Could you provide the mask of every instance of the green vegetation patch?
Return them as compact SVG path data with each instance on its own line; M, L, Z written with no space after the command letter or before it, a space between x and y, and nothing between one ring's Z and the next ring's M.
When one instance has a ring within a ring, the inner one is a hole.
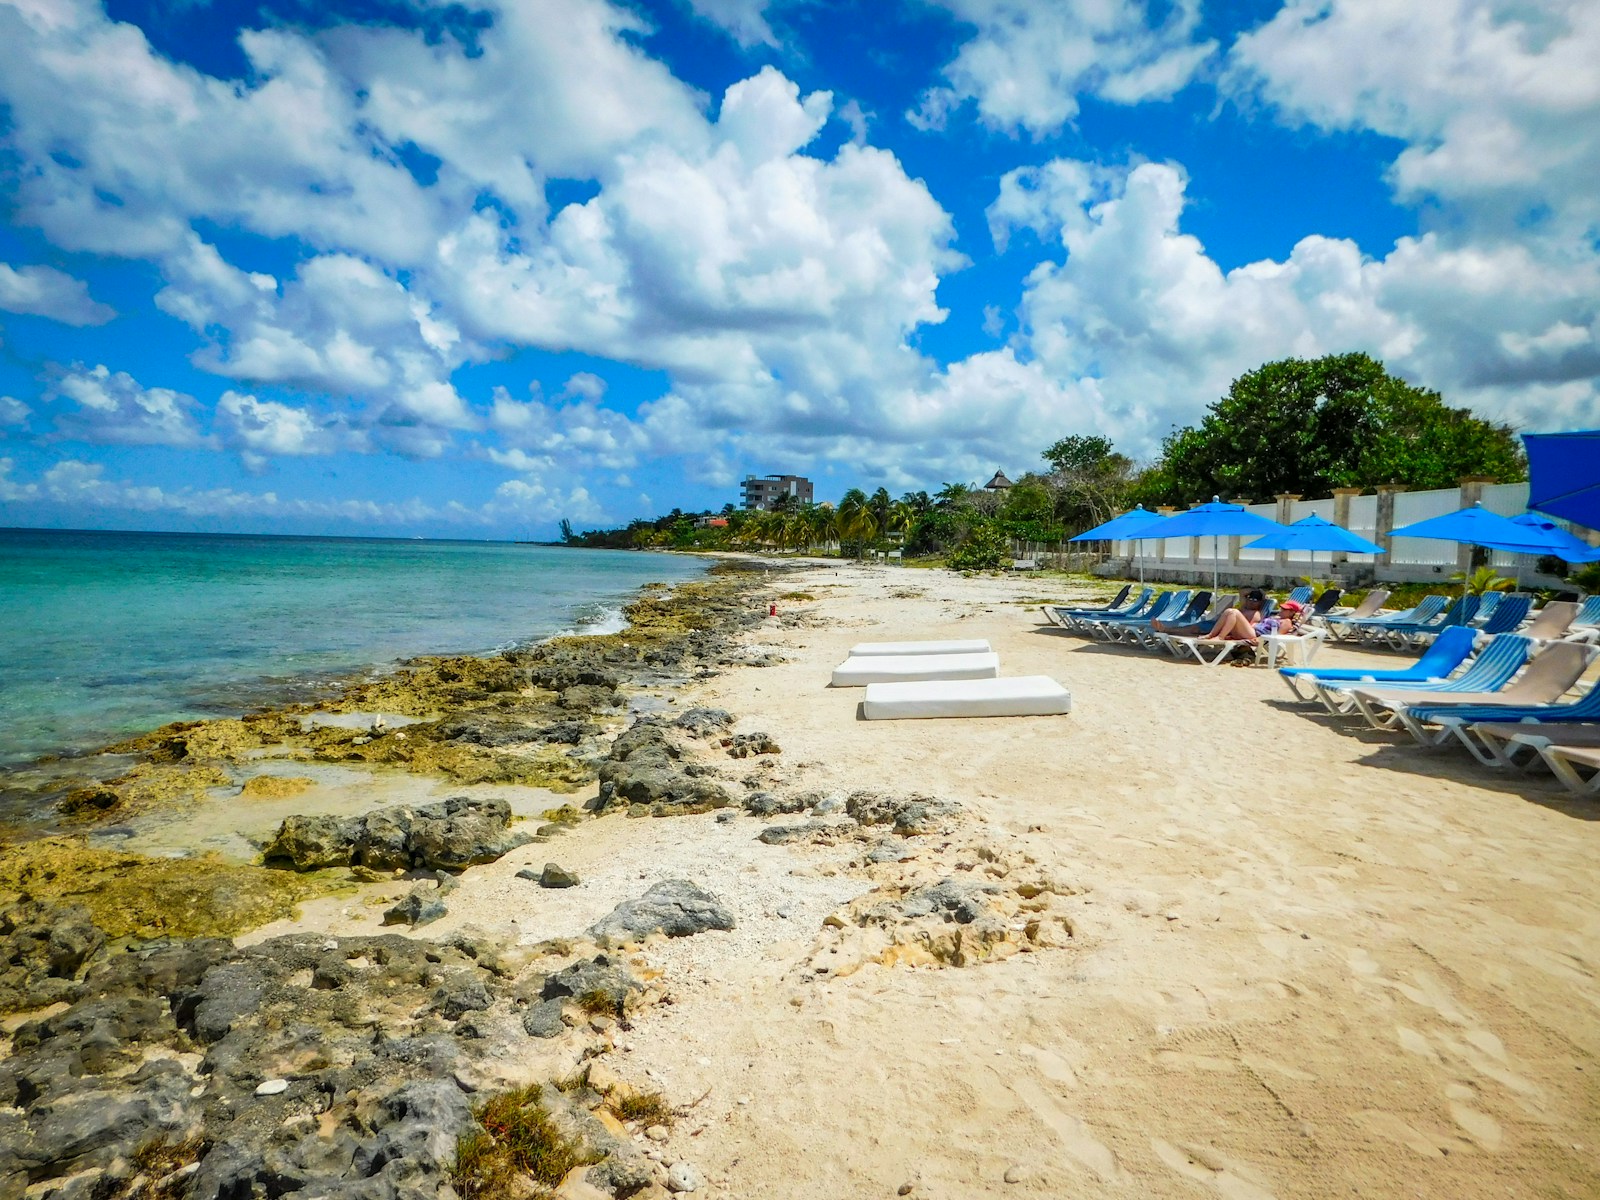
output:
M541 1086L531 1085L493 1096L473 1110L483 1130L460 1139L449 1177L462 1200L496 1200L527 1195L519 1176L529 1177L541 1195L548 1194L574 1169L600 1160L581 1140L567 1136L557 1128L541 1102Z
M110 938L131 938L229 936L293 914L301 901L349 887L343 873L322 872L304 875L227 862L213 855L181 859L152 857L91 847L78 838L54 837L5 846L0 856L0 892L24 894L43 901L82 904Z

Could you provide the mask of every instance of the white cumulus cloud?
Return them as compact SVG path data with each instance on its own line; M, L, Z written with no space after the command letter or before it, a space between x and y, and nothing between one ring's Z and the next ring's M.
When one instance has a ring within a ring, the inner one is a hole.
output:
M55 427L63 437L100 444L155 445L194 447L210 444L196 421L200 406L193 397L163 387L145 387L125 372L114 372L102 364L89 369L75 367L63 373L54 385L50 398L66 407L56 417Z
M931 0L975 31L943 70L945 83L928 89L908 118L924 129L943 129L954 111L970 100L984 124L1005 131L1025 130L1035 135L1049 134L1075 119L1084 95L1126 105L1169 98L1189 82L1216 50L1216 42L1196 38L1201 8L1199 0L1160 5L1144 0L1095 0L1091 3L1057 3L1050 0Z
M41 316L73 326L90 326L104 324L116 315L114 310L89 296L86 283L52 267L37 265L16 268L0 262L0 311Z

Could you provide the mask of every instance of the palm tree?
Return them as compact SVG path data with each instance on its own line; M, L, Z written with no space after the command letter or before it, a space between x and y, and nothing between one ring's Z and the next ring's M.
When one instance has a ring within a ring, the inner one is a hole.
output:
M838 527L842 541L847 540L863 544L876 536L875 520L869 499L861 488L852 488L842 496L838 511Z

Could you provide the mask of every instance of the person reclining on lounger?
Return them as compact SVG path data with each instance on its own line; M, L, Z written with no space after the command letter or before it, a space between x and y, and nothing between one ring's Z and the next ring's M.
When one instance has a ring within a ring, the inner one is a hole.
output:
M1180 625L1159 621L1152 622L1153 630L1178 636L1192 636L1215 640L1244 641L1254 643L1262 636L1270 634L1292 634L1297 632L1302 606L1295 601L1286 601L1274 616L1263 616L1267 599L1262 589L1252 589L1245 594L1241 607L1226 609L1209 628L1200 624Z

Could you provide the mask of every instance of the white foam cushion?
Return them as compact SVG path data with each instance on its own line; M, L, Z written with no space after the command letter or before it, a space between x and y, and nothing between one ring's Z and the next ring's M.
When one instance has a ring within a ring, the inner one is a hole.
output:
M1071 711L1071 693L1048 675L1024 677L870 684L861 710L867 720L1067 714Z
M852 657L835 669L832 675L832 685L836 687L857 687L877 683L909 681L994 678L999 672L999 657L993 653L974 654Z
M989 653L992 648L986 639L961 639L938 641L870 642L856 644L849 652L850 657L935 655L982 653Z

